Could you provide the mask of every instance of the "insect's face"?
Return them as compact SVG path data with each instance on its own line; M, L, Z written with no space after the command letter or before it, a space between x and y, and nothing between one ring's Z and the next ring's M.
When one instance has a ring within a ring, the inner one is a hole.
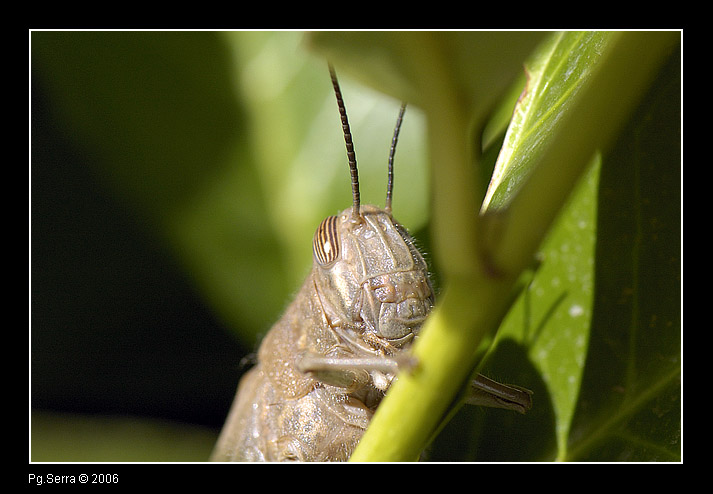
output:
M413 243L412 237L388 214L375 206L362 205L359 221L352 220L351 208L324 220L315 233L313 249L316 272L315 281L326 313L332 327L356 330L368 336L367 341L374 336L380 339L386 347L399 347L410 341L418 331L433 306L433 295L425 262Z

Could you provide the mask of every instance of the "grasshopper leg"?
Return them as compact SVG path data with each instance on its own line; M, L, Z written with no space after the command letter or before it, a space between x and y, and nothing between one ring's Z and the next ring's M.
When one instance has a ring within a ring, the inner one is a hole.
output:
M368 357L330 357L306 354L297 360L297 367L300 372L309 373L316 379L324 383L349 389L357 389L368 384L375 385L380 388L381 386L374 382L373 373L389 374L393 375L402 370L409 370L415 366L414 358L406 355L393 357L380 356Z
M527 412L532 406L532 391L518 386L501 384L482 375L478 374L470 383L470 388L466 399L466 403L474 405L507 409L516 411L523 414Z

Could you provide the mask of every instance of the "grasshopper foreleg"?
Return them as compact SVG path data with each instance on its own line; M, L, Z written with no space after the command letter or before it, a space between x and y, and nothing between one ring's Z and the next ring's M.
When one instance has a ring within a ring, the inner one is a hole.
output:
M415 365L415 359L407 355L393 356L355 357L330 357L308 354L297 360L297 368L302 372L311 374L314 378L324 383L348 389L357 389L369 384L380 389L389 385L383 383L383 379L375 375L382 374L394 375L399 371L412 369Z
M314 355L304 355L298 362L297 368L302 372L308 373L321 382L351 390L358 389L366 385L371 385L384 391L390 381L386 384L378 376L386 374L394 375L400 371L413 369L416 365L416 359L410 355L362 357L330 357ZM473 405L506 409L515 411L524 414L532 407L532 391L518 386L502 384L479 374L471 380L465 403Z

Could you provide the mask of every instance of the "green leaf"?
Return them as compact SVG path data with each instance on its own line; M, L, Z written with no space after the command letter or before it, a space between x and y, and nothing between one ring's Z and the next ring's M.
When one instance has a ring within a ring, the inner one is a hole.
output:
M597 32L555 33L541 44L525 66L527 80L516 107L495 166L489 190L483 202L483 210L504 207L506 200L515 194L516 190L529 175L537 160L532 158L542 153L542 148L548 145L560 119L574 103L577 94L590 75L610 39L605 33Z
M572 423L566 450L560 451L558 457L564 460L593 461L681 461L681 240L681 58L675 51L634 116L620 136L615 147L605 155L600 180L595 273L596 285L589 344L580 393Z

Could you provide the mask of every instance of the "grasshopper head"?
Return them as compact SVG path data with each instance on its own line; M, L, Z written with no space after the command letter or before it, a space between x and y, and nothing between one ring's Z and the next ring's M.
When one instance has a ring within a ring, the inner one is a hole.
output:
M425 261L415 246L412 238L390 214L374 206L362 205L357 221L353 218L351 207L336 216L329 216L321 223L314 236L313 247L316 286L331 325L336 328L347 328L361 335L363 340L374 342L376 346L399 347L410 341L414 337L433 306L433 294Z
M402 104L394 131L388 162L388 178L385 210L369 205L361 205L355 152L344 103L334 69L330 65L330 73L340 115L344 134L352 186L352 207L335 216L328 216L318 227L313 242L315 286L330 326L341 333L348 341L387 353L410 342L417 333L433 305L433 295L426 264L409 234L391 215L391 202L393 187L393 161L397 141L406 105Z

